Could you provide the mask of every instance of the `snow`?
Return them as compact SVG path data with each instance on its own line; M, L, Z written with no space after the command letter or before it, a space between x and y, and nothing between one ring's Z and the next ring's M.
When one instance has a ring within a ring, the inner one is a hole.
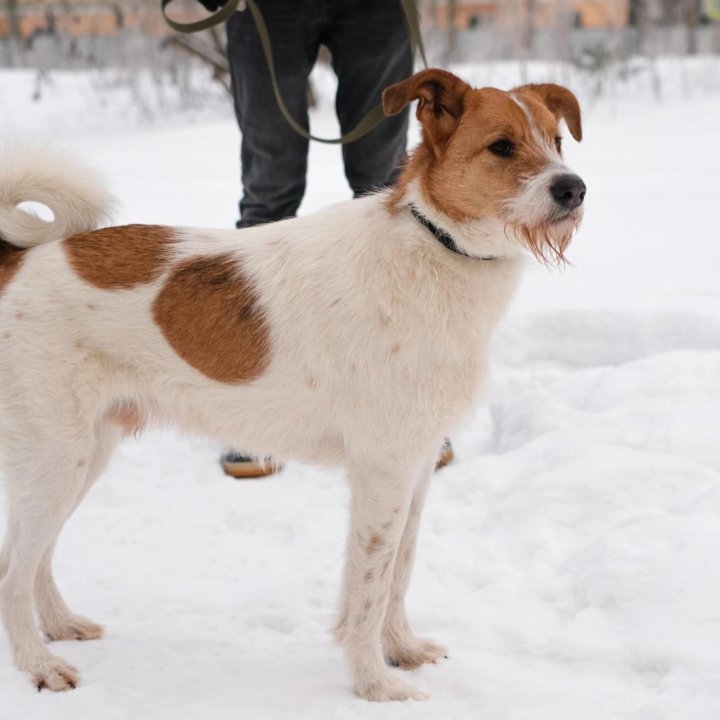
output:
M485 718L489 720L710 720L720 717L720 371L720 246L717 222L719 82L717 57L690 62L659 61L653 70L663 83L660 100L647 73L612 82L605 97L593 98L589 81L560 66L528 66L529 78L559 80L579 88L585 106L585 142L565 141L570 163L589 185L585 224L570 251L572 266L561 272L532 266L495 342L493 374L482 405L454 436L458 462L437 474L428 500L408 609L416 631L451 646L449 660L410 673L415 684L432 695L426 703L372 705L353 697L342 654L330 639L339 589L348 497L341 475L290 462L281 474L266 481L234 482L221 475L216 443L154 430L126 443L62 534L54 567L70 607L108 626L105 639L87 643L55 642L54 651L81 669L82 686L69 694L38 693L12 665L8 643L0 638L0 719L7 720L206 718ZM32 102L32 76L24 71L0 71L0 138L47 140L80 153L104 173L122 204L117 221L232 226L238 194L238 137L232 117L210 90L208 106L180 114L171 96L148 125L119 90L102 89L103 105L91 104L99 83L91 74L54 73L39 102ZM337 148L313 144L304 213L349 196ZM498 64L460 68L473 82L509 86L520 79L516 65ZM335 134L330 77L319 74L321 104L312 119L318 133Z

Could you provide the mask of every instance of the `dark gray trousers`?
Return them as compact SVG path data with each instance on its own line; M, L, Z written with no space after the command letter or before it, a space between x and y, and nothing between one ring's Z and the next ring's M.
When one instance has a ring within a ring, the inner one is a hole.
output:
M278 83L289 111L302 126L308 128L307 82L321 43L329 48L338 82L336 109L342 133L350 131L366 113L380 102L383 88L408 76L412 70L411 50L401 6L398 0L258 0L271 38ZM237 120L241 131L241 170L243 190L238 227L245 227L294 216L305 192L308 142L289 127L278 109L255 24L249 10L233 14L227 24L228 50ZM388 119L358 141L343 146L345 174L354 194L358 195L394 181L405 151L408 118L407 111Z

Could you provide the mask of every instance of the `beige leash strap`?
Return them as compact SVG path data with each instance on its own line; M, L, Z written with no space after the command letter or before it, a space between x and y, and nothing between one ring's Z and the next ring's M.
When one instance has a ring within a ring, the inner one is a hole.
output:
M236 10L242 1L246 3L254 19L269 72L277 105L287 123L299 134L307 139L328 144L346 144L359 139L371 131L383 120L385 116L381 105L376 106L360 120L356 127L339 138L333 139L322 138L311 134L295 120L286 106L277 81L270 37L263 16L255 0L231 0L215 14L202 20L190 23L179 23L170 19L166 12L167 5L173 0L162 0L161 10L167 24L174 30L185 33L192 33L207 29L226 21ZM426 56L419 25L419 20L415 0L399 0L404 12L413 51L419 50L423 63L427 67Z
M231 0L212 16L195 22L185 23L180 23L171 19L167 14L166 9L172 0L162 0L161 5L161 11L165 21L174 31L185 33L193 33L208 29L224 22L232 16L240 4L241 0Z

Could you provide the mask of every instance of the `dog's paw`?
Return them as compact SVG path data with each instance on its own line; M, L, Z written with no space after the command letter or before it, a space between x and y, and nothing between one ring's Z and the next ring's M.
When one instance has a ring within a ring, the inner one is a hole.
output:
M418 690L412 686L402 681L391 676L387 676L375 681L355 685L354 691L358 696L369 701L380 702L415 700L420 701L429 699L429 695Z
M391 665L405 669L413 669L427 663L436 663L439 659L448 657L448 648L431 640L421 638L411 637L406 640L389 644L385 650L386 661Z
M86 618L76 615L71 615L64 618L51 622L44 623L43 630L48 639L53 641L64 640L89 640L98 639L102 637L104 630L102 626L93 622Z
M72 690L79 684L79 675L77 669L60 658L51 656L29 670L34 684L38 691L45 689L57 692Z

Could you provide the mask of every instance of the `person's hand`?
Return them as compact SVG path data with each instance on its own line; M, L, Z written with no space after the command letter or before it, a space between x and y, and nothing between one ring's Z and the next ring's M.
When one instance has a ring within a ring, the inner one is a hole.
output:
M207 10L211 12L215 12L226 4L228 0L198 0Z

